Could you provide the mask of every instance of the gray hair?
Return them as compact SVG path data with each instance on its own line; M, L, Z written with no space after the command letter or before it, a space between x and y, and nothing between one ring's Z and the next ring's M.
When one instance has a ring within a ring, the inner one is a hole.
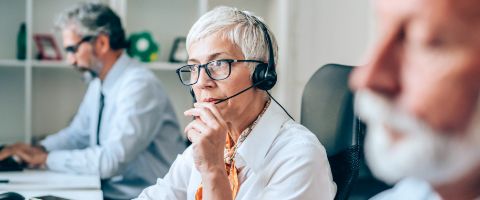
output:
M208 36L218 33L222 34L225 38L229 40L240 48L246 60L247 59L253 59L268 62L269 55L268 46L264 36L264 33L258 21L263 23L263 19L254 15L254 14L248 11L241 11L235 8L222 6L214 9L208 12L199 18L192 27L189 32L186 41L187 51L190 45ZM277 62L277 55L278 49L275 37L265 24L270 36L272 45L275 63ZM251 68L251 69L253 73L253 68Z
M105 34L105 35L109 36L109 41L111 48L115 50L125 48L126 46L125 32L122 26L119 16L105 4L88 2L89 3L80 3L61 13L57 18L55 25L57 29L63 30L67 28L73 28L74 32L81 36Z

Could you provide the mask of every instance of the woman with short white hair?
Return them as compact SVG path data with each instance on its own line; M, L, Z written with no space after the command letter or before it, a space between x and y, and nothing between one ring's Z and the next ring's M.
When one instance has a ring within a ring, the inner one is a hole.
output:
M277 52L277 45L274 37L260 19L249 12L227 7L219 7L202 16L192 27L187 37L188 64L176 70L181 82L191 88L192 95L197 101L192 108L183 113L187 116L191 116L195 119L187 125L184 130L192 144L183 154L179 155L166 176L162 179L158 179L157 184L145 189L138 199L222 199L334 199L336 187L333 181L325 150L313 133L290 118L287 112L276 102L272 102L268 90L274 86L276 81L275 65Z

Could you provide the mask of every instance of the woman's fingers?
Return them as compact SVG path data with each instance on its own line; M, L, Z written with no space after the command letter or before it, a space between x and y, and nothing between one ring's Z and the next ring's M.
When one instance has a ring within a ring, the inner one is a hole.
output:
M201 107L203 108L193 108L186 111L183 113L187 116L191 116L198 117L194 120L200 120L204 122L208 127L215 129L219 129L220 127L220 123L218 119L213 115L211 111L207 108Z
M216 108L209 105L203 104L196 104L195 107L188 110L183 113L187 116L194 116L196 119L191 122L186 126L184 131L187 135L190 141L194 143L199 141L203 143L207 141L210 145L217 146L220 148L224 146L226 134L228 130L223 119L220 114ZM216 115L220 117L216 117Z
M195 129L197 132L202 133L207 133L209 128L203 121L199 120L194 120L187 125L184 130L184 133L186 133L191 129Z
M225 126L226 126L226 123L223 116L222 116L220 112L215 105L216 104L208 103L196 103L193 105L197 108L205 108L209 110L215 117L219 123Z
M186 134L187 134L187 138L193 143L197 143L200 139L201 135L201 133L194 129L189 129Z

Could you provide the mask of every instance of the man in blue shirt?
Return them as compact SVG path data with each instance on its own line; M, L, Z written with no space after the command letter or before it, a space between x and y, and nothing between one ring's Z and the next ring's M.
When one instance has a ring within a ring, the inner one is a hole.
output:
M142 189L155 183L157 177L161 177L168 171L169 167L179 153L183 151L185 147L174 111L170 101L160 82L151 71L127 56L124 50L126 44L124 31L119 17L107 6L94 3L84 3L78 5L62 14L57 21L57 25L62 34L63 44L67 52L67 60L78 70L92 78L82 102L74 119L68 127L40 142L40 146L32 146L21 143L6 147L0 154L0 160L11 155L16 155L32 166L44 166L51 170L84 174L92 174L101 176L102 190L106 199L130 199L139 195Z

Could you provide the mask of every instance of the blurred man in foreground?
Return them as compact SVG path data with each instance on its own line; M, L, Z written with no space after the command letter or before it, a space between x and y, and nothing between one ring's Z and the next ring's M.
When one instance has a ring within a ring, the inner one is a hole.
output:
M376 176L391 183L401 180L392 190L377 195L374 199L453 199L458 200L480 198L480 110L479 101L480 77L480 0L396 0L390 1L376 0L375 4L380 20L380 38L371 55L366 66L357 68L351 78L351 87L357 91L356 108L361 118L366 121L369 130L366 141L366 154L369 165Z

